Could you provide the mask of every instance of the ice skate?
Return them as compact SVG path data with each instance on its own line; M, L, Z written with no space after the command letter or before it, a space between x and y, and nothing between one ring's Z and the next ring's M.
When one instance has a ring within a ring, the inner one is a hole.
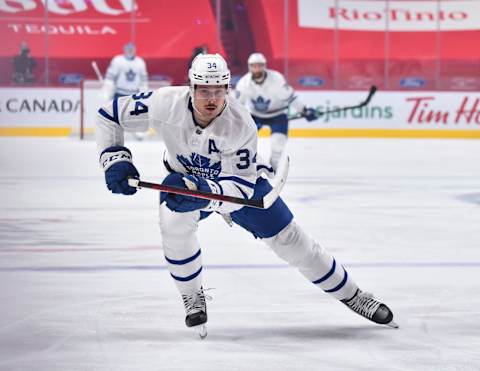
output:
M358 289L354 296L350 299L341 301L351 309L351 310L372 321L379 324L386 325L393 328L397 328L399 327L393 320L393 314L391 310L384 304L375 299L372 294L364 292Z
M207 320L207 313L206 306L205 295L202 288L198 292L188 295L182 295L183 302L185 307L186 315L185 322L187 327L191 327L196 329L199 335L202 340L207 336L207 330L206 326Z

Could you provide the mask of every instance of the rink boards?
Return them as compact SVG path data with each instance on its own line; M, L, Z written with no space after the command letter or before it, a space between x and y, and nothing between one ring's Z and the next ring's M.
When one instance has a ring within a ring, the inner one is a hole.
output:
M373 137L416 138L455 138L480 139L480 93L473 92L401 91L378 91L367 107L327 114L312 122L301 119L290 121L290 137ZM85 133L93 133L95 113L98 107L98 92L92 91L85 95L83 112L80 97L81 93L78 88L0 88L0 136L65 136L78 134L83 114ZM309 106L315 107L321 111L330 110L358 104L366 98L367 91L299 91L299 98ZM269 135L266 129L261 129L260 136Z

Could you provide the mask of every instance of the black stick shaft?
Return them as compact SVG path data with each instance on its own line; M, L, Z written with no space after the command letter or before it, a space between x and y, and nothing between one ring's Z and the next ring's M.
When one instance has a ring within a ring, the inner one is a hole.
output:
M350 106L340 107L335 109L323 111L318 111L317 114L319 117L323 115L338 112L347 110L352 109L361 108L369 104L369 103L377 90L377 87L373 85L370 89L366 99L362 102L356 105ZM302 115L296 115L288 119L290 120L294 120L299 119L305 117Z
M144 188L148 188L158 190L164 192L177 194L191 196L204 199L211 200L215 200L233 203L258 208L263 208L263 199L258 200L246 199L230 196L201 191L197 190L193 190L171 186L170 186L142 181L138 181L138 187Z

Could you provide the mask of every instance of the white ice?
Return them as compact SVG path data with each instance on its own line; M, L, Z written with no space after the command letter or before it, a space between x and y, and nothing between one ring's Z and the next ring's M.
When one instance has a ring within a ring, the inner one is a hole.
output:
M169 273L165 269L157 220L158 192L144 189L132 197L113 195L106 190L94 142L73 139L0 138L0 370L16 371L153 370L422 370L480 370L480 141L460 140L328 139L290 139L288 147L291 158L291 172L282 195L303 227L343 264L362 289L373 293L392 308L400 330L372 324L305 280L296 270L284 264L268 248L235 225L232 229L216 214L201 223L199 229L204 266L204 286L210 288L208 336L204 341L184 325L184 309ZM143 178L156 182L163 147L158 141L128 142ZM260 140L261 153L268 151L268 140Z

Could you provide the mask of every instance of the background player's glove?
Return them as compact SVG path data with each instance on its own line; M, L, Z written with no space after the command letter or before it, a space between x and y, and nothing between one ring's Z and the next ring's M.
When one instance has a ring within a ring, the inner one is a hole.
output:
M319 117L316 110L313 108L309 108L305 107L303 110L302 115L308 122L316 120Z
M208 211L212 211L221 204L220 202L203 199L190 196L161 192L160 203L165 202L167 207L171 210L177 212L189 212L202 209L206 209ZM184 176L183 174L177 173L170 173L161 184L165 185L188 189L195 189L201 191L213 193L221 193L221 187L216 183L210 180L207 180L201 177L189 175Z
M112 146L114 147L109 147L102 152L100 158L100 162L105 172L105 178L108 189L113 193L128 195L136 193L137 189L128 185L128 177L139 178L139 174L132 162L132 158L130 150L128 148L120 146Z

